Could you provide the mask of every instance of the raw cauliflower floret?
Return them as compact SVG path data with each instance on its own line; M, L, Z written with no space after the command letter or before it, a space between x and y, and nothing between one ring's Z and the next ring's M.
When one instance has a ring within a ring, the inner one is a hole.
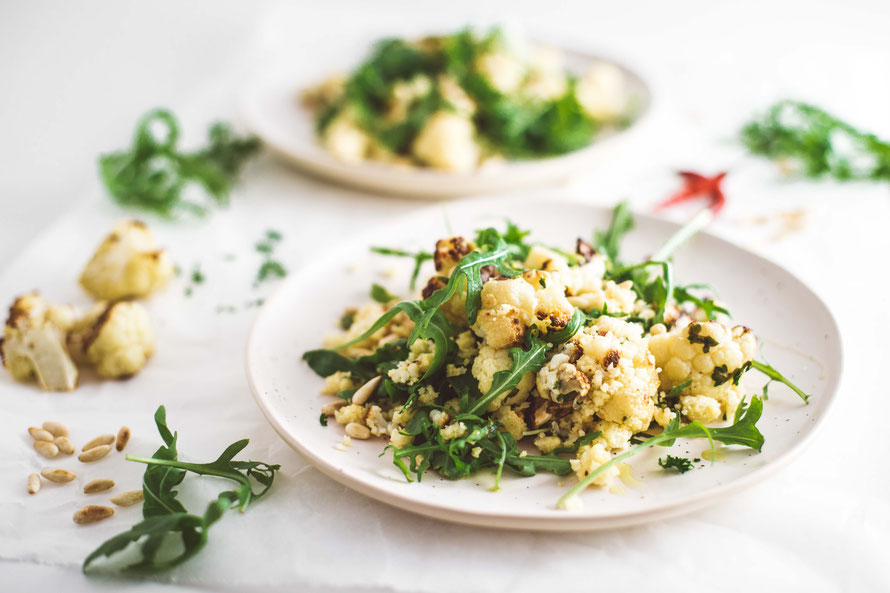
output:
M660 368L661 390L664 394L672 388L689 380L690 384L679 397L681 413L690 420L709 422L724 416L731 417L744 394L738 382L747 365L756 355L756 340L750 330L742 326L729 328L715 321L691 324L649 337L649 349L655 357L656 363ZM702 397L713 401L706 403Z
M469 172L476 168L480 159L480 148L475 139L475 127L470 119L457 113L442 110L435 113L430 117L413 142L412 149L413 155L424 164L435 168L457 172Z
M128 220L118 224L100 245L84 269L80 277L80 285L94 297L101 300L117 300L127 298L142 298L163 287L172 277L174 270L169 256L164 249L159 248L152 234L146 225L140 221Z
M431 340L421 340L419 339L412 343L409 349L409 355L407 359L400 362L397 367L389 371L388 375L395 383L411 385L419 381L430 367L435 354L435 343Z
M580 480L584 479L591 473L607 462L611 460L611 455L604 444L600 442L596 442L589 445L582 446L578 451L577 458L570 461L572 468ZM594 479L591 484L605 487L609 486L618 475L620 470L615 466L612 466Z
M479 355L475 358L471 371L473 377L477 379L480 392L485 395L491 387L494 374L500 371L509 369L512 365L512 361L507 350L493 348L484 344L479 351ZM499 408L505 401L512 405L520 402L527 398L534 385L534 373L528 371L516 386L515 393L505 393L496 398L489 407L487 411L493 411Z
M138 373L145 365L154 352L154 336L149 317L145 308L138 303L129 301L119 301L110 303L97 303L92 310L74 326L68 336L68 345L76 360L87 362L95 366L97 373L102 377L116 379L128 378Z
M598 62L590 67L588 71L578 82L576 89L576 96L583 109L593 118L600 121L610 121L618 118L625 113L627 106L626 82L623 74L619 68L611 64L603 62Z
M78 372L67 350L65 336L73 323L74 315L72 308L49 305L39 294L34 293L17 298L10 308L0 346L0 358L15 380L25 382L35 377L41 388L47 391L69 391L77 388Z
M372 146L372 139L368 133L363 130L353 116L348 111L344 111L335 117L324 130L322 137L322 143L325 148L338 159L348 163L358 163L365 159Z

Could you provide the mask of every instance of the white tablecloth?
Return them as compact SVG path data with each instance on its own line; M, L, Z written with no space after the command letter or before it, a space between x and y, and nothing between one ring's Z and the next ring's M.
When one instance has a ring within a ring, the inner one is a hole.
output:
M659 583L731 591L780 586L805 591L888 590L890 515L881 418L887 410L883 380L890 356L876 335L890 320L881 300L890 288L883 259L890 250L890 200L886 186L785 183L770 165L745 158L731 138L742 119L771 100L791 94L830 107L886 137L890 136L890 45L883 26L888 16L867 6L746 4L744 13L705 4L593 9L584 3L544 13L535 5L412 9L387 2L373 12L363 4L332 4L306 9L272 6L259 15L233 5L188 11L161 36L163 48L180 43L198 81L191 85L150 68L141 75L177 91L143 105L125 93L128 110L114 111L114 130L78 144L40 128L51 162L37 163L39 143L9 110L0 110L11 137L28 138L20 152L4 142L1 162L15 164L1 188L5 215L0 220L0 245L6 255L0 282L0 302L37 287L53 300L87 303L76 284L77 273L101 235L123 215L90 179L96 152L125 143L137 114L159 102L172 104L185 123L187 141L200 138L207 119L234 117L234 96L258 64L288 51L296 63L323 55L322 48L361 33L451 27L471 19L516 18L543 36L609 51L640 64L653 81L658 108L650 132L607 167L540 193L605 205L628 196L642 210L677 187L673 169L731 170L725 186L730 204L714 231L768 255L801 276L829 303L841 326L847 359L840 400L818 441L792 465L771 480L694 516L632 529L568 535L503 532L455 526L408 515L354 493L322 476L282 443L267 426L247 391L242 362L246 333L255 310L243 306L275 287L251 287L260 260L252 245L270 227L282 232L281 259L292 270L337 238L425 205L404 199L372 197L303 177L265 157L250 167L230 207L202 220L149 221L184 271L199 263L208 280L186 298L184 277L148 304L158 333L158 353L142 374L126 383L86 382L75 394L46 394L1 375L0 571L10 583L51 582L84 589L101 585L118 591L125 583L85 580L76 573L81 559L98 543L137 520L138 509L121 509L113 520L87 528L75 528L69 516L85 499L74 487L47 486L34 498L24 493L24 476L42 466L24 429L50 418L70 424L77 442L127 423L134 430L129 452L151 453L159 444L150 416L159 403L166 404L170 426L181 431L180 451L190 459L209 459L234 440L250 436L249 457L282 464L273 492L244 515L227 517L212 528L208 548L187 565L160 577L160 581L212 589L273 590L294 588L447 591L634 590ZM59 461L89 478L111 475L123 486L138 487L142 467L115 456L94 466ZM804 208L804 229L776 240L777 226L752 222L753 217ZM85 66L88 98L117 92L111 81ZM191 479L183 495L187 501L204 501L219 485ZM42 98L31 106L14 92L6 101L34 123ZM137 64L173 65L177 60L163 49L158 56L141 53ZM69 15L71 20L138 18L106 5L111 14ZM76 205L32 239L37 220L55 218L66 201ZM56 141L76 151L79 174L64 162ZM146 16L155 24L178 12L169 4ZM121 69L127 61L108 57L96 41L81 42ZM51 179L55 165L69 174L70 191ZM32 184L36 197L31 207L18 196ZM36 21L32 12L15 15L21 27ZM6 64L3 71L27 83L28 76ZM219 305L239 307L236 313L216 312ZM125 38L115 39L112 48L128 48ZM238 31L230 48L224 31ZM127 584L130 588L154 588L154 583ZM226 48L218 60L211 48Z

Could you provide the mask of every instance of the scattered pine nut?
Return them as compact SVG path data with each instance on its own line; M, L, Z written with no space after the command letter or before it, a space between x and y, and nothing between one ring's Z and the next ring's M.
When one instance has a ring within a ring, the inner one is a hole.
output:
M63 424L58 422L51 421L47 421L43 423L42 428L47 431L51 433L55 437L64 437L68 436L69 432L67 427Z
M144 499L144 495L143 490L131 490L133 491L124 492L113 495L110 499L111 502L116 505L126 507L141 503Z
M40 478L39 474L35 473L31 473L28 477L27 483L27 487L29 494L36 494L40 490L41 484Z
M35 441L33 446L36 451L41 455L47 458L52 458L56 457L59 453L59 448L54 443L47 441Z
M52 482L59 483L67 483L72 481L77 477L74 473L64 469L52 469L46 468L41 471L41 475L46 479Z
M350 437L362 440L370 437L370 430L364 425L353 422L346 425L345 430L346 434Z
M113 488L115 484L113 480L109 479L102 478L98 479L95 479L89 482L84 486L83 491L86 494L92 494L105 491Z
M129 440L130 436L130 429L126 426L122 426L119 431L116 438L115 447L118 452L123 451Z
M93 462L103 458L110 452L112 448L110 444L103 444L89 449L79 454L78 459L83 463Z
M103 434L91 440L82 447L82 451L87 451L102 445L110 445L115 442L115 436L111 434Z
M34 427L29 427L28 431L35 441L51 441L55 438L50 432L40 428Z
M338 400L330 402L321 407L321 412L327 416L332 416L337 409L347 404L346 400L340 399L338 397Z
M353 404L361 405L365 403L375 391L382 379L382 376L377 376L364 384L355 391L351 399Z
M67 455L73 454L75 450L74 446L68 438L64 436L59 436L52 441L58 449L60 454Z
M93 523L110 517L114 515L114 508L102 505L88 505L76 511L73 516L73 519L75 523L80 525Z

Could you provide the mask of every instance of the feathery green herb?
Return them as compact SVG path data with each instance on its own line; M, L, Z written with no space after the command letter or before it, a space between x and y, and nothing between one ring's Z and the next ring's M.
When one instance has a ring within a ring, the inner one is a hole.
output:
M682 474L693 469L693 465L692 461L686 458L679 457L668 455L663 458L659 458L658 463L659 466L666 470L670 469L674 469Z
M178 461L177 433L171 433L166 423L165 407L160 406L155 415L155 421L164 444L150 459L127 455L128 460L147 464L143 479L144 502L143 507L144 520L130 529L108 540L87 556L82 566L85 572L99 569L94 563L102 557L110 558L113 564L100 567L129 572L152 573L167 570L186 561L198 553L207 544L209 528L230 509L246 511L251 502L265 495L272 486L274 475L280 466L251 461L235 461L234 457L246 447L249 441L245 439L232 443L214 462L201 464ZM202 515L190 514L178 498L178 488L188 472L232 480L238 485L236 489L222 492L207 507ZM113 566L114 556L132 545L137 545L140 557L122 566ZM261 486L255 492L254 484Z
M209 130L208 145L194 152L184 152L178 148L179 124L171 112L163 109L156 109L145 115L137 125L132 148L102 155L99 160L100 176L112 198L122 206L149 211L166 218L171 218L182 210L201 215L206 214L206 205L184 198L184 189L191 184L198 184L203 187L208 197L219 205L227 204L230 193L245 163L259 152L261 144L255 137L237 137L228 125L217 122Z

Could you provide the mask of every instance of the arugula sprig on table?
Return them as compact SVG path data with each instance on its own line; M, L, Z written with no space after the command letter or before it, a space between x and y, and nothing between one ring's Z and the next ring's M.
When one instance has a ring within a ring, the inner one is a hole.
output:
M233 443L213 462L200 464L179 461L177 447L178 433L171 433L166 423L166 412L163 405L155 412L155 421L164 444L149 458L127 455L128 460L147 464L143 479L143 520L130 529L108 540L87 556L83 564L84 572L97 570L96 561L104 557L111 559L131 545L137 545L139 558L113 569L129 572L153 573L167 570L188 560L201 551L208 541L209 528L231 508L244 513L251 503L265 495L270 489L279 466L256 461L237 461L233 458L246 447L249 441L245 439ZM191 514L179 500L177 488L189 472L228 479L238 484L235 489L222 492L209 504L202 515Z
M199 184L213 203L225 205L245 163L259 152L261 144L256 137L238 137L227 124L217 122L210 127L207 146L192 152L185 152L178 147L179 125L174 115L166 109L156 109L147 114L138 122L131 148L102 155L99 160L100 177L113 199L123 206L149 211L166 218L171 218L183 210L202 216L207 212L206 205L184 198L184 190L191 184Z
M775 160L790 161L799 166L803 175L810 178L831 177L840 181L859 180L890 181L890 142L880 140L873 134L862 131L815 106L797 101L785 100L772 105L761 117L746 124L741 131L741 140L750 152Z

